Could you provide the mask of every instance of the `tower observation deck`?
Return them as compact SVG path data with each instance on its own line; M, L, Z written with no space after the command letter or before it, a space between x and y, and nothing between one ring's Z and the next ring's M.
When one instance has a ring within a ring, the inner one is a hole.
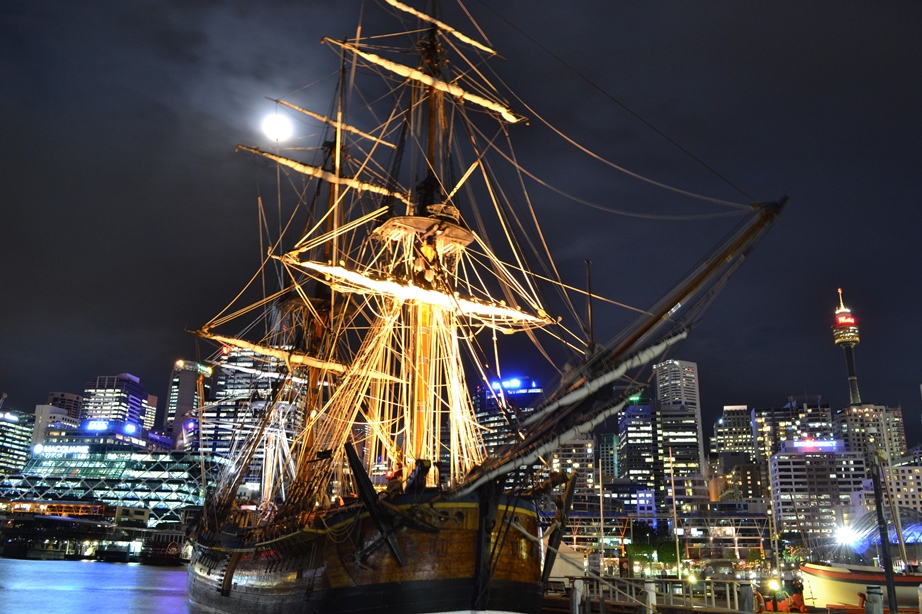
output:
M850 401L850 405L860 405L861 401L857 381L854 354L854 348L860 341L859 332L856 318L849 308L844 305L841 288L838 289L840 302L835 311L834 323L832 327L835 345L843 348L845 354L848 374Z

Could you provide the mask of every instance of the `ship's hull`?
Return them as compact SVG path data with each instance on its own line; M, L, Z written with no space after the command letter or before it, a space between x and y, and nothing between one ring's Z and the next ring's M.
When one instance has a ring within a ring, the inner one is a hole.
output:
M885 574L880 568L854 565L822 565L810 563L801 566L805 600L810 605L824 609L827 604L859 604L858 592L867 594L867 586L880 586L886 606L888 599ZM922 583L922 575L895 574L894 581L898 606L918 606L919 587ZM811 597L815 602L809 603Z
M513 523L537 538L538 524L534 507L528 503L506 504L501 498L487 540L481 540L481 515L485 510L476 496L463 501L398 505L421 521L424 528L405 526L393 532L397 548L405 559L403 566L383 540L372 519L361 505L326 514L323 530L307 528L273 541L268 541L245 548L226 548L196 544L189 569L189 592L191 600L223 612L296 613L374 613L397 612L416 614L459 612L504 612L530 614L540 612L543 594L540 578L541 549L539 543L524 536ZM485 563L491 574L478 573L477 560Z

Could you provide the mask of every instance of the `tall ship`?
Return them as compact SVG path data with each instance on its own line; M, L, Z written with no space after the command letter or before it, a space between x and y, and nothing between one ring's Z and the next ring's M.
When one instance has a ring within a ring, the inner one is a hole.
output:
M588 325L567 328L561 315L577 291L560 280L525 187L528 173L518 162L511 138L525 119L488 79L493 51L482 35L470 36L445 22L436 5L418 8L388 0L382 3L399 32L387 34L360 27L351 38L323 40L339 80L330 106L322 111L286 100L277 101L280 112L298 114L323 127L318 146L297 151L238 146L272 166L280 181L298 194L293 213L279 214L278 230L261 223L265 257L262 268L229 306L195 333L217 345L216 364L260 377L261 386L233 402L247 408L223 428L234 437L228 445L230 456L192 531L193 553L187 569L190 600L223 612L407 613L472 612L539 613L546 579L563 532L573 481L540 469L555 448L586 433L626 405L648 380L650 364L681 339L779 214L785 201L751 204L751 216L692 267L689 274L607 345L595 344ZM494 389L513 437L497 454L487 455L470 388L503 379L502 356L517 337L525 339L514 351L561 364L558 384L528 413ZM536 502L557 486L570 495L557 498L557 523L543 531ZM214 410L199 408L199 438ZM247 365L221 358L246 355Z

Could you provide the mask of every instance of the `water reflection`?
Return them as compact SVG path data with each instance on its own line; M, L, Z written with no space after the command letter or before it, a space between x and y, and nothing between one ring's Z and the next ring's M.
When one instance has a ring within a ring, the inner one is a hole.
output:
M131 563L126 564L83 561L37 561L0 559L0 610L11 613L44 612L60 614L80 614L92 612L100 614L169 614L178 613L199 614L204 611L188 603L185 567L154 567Z

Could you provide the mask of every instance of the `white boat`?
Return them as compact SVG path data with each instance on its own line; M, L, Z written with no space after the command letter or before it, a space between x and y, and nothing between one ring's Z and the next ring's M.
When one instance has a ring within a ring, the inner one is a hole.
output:
M868 586L879 586L883 594L885 607L889 604L885 573L880 567L845 564L827 564L805 563L801 567L805 603L818 608L824 608L829 604L845 604L857 606L860 602L859 593L867 594ZM894 573L894 581L898 606L904 607L908 606L919 607L919 590L922 585L922 574Z

